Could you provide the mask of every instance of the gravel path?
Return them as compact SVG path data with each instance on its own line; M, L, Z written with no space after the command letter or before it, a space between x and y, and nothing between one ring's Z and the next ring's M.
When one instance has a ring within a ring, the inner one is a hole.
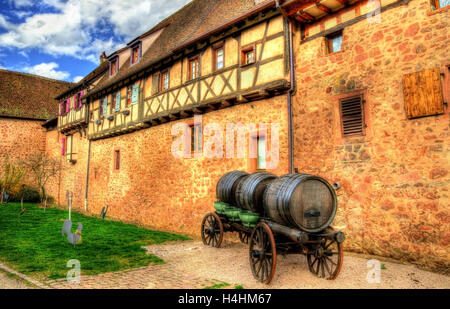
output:
M22 280L18 279L14 276L9 275L6 273L2 271L0 271L0 289L30 289L33 287L32 286L25 283Z
M149 252L153 253L167 262L175 272L181 272L188 276L209 278L226 282L232 286L241 285L245 288L314 288L346 288L355 289L366 288L370 289L385 288L389 289L394 288L402 289L407 288L417 289L432 288L450 289L450 277L417 269L413 266L386 262L382 262L386 268L381 270L381 283L367 283L366 276L368 271L367 264L368 259L356 257L346 253L342 270L338 278L333 281L317 278L309 272L305 256L299 255L288 255L284 256L278 255L276 272L274 278L269 286L256 282L251 273L248 258L248 246L241 244L224 241L219 249L208 247L197 241L190 241L163 245L154 245L146 247Z

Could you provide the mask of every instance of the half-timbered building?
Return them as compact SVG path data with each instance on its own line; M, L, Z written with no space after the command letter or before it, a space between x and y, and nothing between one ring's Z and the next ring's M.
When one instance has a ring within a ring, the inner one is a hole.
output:
M215 197L215 185L220 176L231 170L266 170L278 175L296 171L320 175L338 187L339 211L334 224L348 235L348 249L409 260L436 268L448 267L449 221L449 171L448 160L449 124L448 117L450 48L448 0L387 0L376 1L318 0L261 1L247 0L195 0L147 32L135 38L123 48L103 58L100 66L75 87L61 94L57 130L48 132L46 146L50 154L66 158L61 176L53 181L48 190L63 205L66 190L74 191L74 207L96 214L107 204L110 217L163 229L197 235L203 214L212 208ZM172 147L178 136L173 128L182 123L191 137L189 156L181 158L174 156ZM227 139L236 137L243 132L246 152L242 157L235 148L226 156ZM231 124L235 126L256 124L230 133L225 129ZM219 149L224 155L206 156L206 151ZM267 164L273 157L275 147L278 153L276 166ZM249 145L256 145L254 155L249 154ZM216 124L214 130L207 124Z

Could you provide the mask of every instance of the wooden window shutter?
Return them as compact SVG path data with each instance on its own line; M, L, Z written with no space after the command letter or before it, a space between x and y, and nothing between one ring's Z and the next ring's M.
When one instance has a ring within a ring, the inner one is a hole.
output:
M443 95L439 68L435 68L413 73L407 74L403 76L403 85L405 105L405 109L408 120L409 119L433 115L444 114Z
M361 95L344 98L340 100L341 119L342 125L342 132L343 136L356 135L364 135L364 131L365 125L364 120L364 116L363 99Z
M133 86L132 95L132 105L136 104L138 103L139 93L139 85L137 84Z
M120 103L121 97L121 95L120 91L116 93L115 104L115 111L119 111L121 107L121 101Z
M152 95L158 93L159 91L160 78L160 74L158 73L154 73L152 79Z

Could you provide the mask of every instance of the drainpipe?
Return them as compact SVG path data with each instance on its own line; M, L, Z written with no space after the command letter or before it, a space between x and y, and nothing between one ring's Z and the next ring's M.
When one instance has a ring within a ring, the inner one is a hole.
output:
M288 28L289 50L290 74L290 88L287 95L287 102L288 124L288 135L289 169L289 173L294 173L294 149L293 126L292 101L293 96L295 92L295 73L293 45L293 35L292 22L286 14L284 10L280 6L280 1L276 0L275 3L277 8L281 9L281 13L282 13L289 26Z
M289 173L294 173L294 149L293 126L292 102L292 98L295 92L295 74L293 46L293 38L292 23L288 18L287 20L289 27L288 31L289 39L289 46L290 68L290 78L291 86L288 93L287 97L288 125L289 162Z
M88 139L88 151L87 166L86 177L85 196L85 211L88 212L88 201L89 181L90 162L91 154L91 141L92 140ZM86 138L89 138L87 137L89 126L89 122L90 106L89 102L87 102L86 113L86 122L88 125L88 127L86 131Z
M87 167L86 178L85 197L85 211L88 212L88 199L89 181L90 162L91 152L91 140L89 140L88 149Z

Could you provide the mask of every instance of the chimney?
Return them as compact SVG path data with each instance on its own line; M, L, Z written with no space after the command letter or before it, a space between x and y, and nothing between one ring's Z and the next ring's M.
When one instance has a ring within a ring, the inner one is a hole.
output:
M106 61L107 57L105 52L104 50L100 56L100 64L104 63Z

